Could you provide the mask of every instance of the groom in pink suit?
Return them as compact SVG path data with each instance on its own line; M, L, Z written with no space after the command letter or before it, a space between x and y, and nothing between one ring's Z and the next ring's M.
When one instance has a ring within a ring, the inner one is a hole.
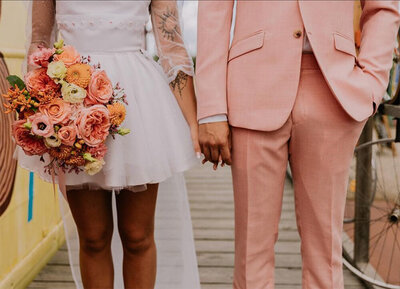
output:
M354 1L237 1L235 24L232 45L230 39L234 0L199 0L197 75L198 116L200 124L200 141L205 158L216 166L219 160L232 165L235 203L235 260L234 289L274 289L274 245L277 239L286 167L289 161L293 173L297 223L302 242L301 249L303 261L303 289L343 289L341 236L348 172L354 148L365 122L376 110L386 89L395 41L400 19L397 1L361 1L363 10L361 20L361 46L358 56L355 49L353 27Z

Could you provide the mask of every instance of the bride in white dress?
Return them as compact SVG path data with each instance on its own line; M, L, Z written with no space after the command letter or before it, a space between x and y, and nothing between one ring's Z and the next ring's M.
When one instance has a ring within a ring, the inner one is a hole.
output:
M65 176L68 204L61 198L70 261L77 288L123 288L200 289L187 196L182 172L198 162L199 150L197 135L196 104L193 86L193 63L184 46L179 18L179 10L176 0L114 1L69 1L35 0L30 6L31 36L28 56L40 45L51 46L56 34L62 37L66 44L74 46L83 56L89 55L93 64L99 63L114 84L118 82L125 90L128 102L126 119L122 126L132 129L130 134L108 142L108 151L103 170L95 176L71 173ZM145 50L145 26L150 14L158 50L159 64L154 61ZM44 172L42 164L38 158L26 156L19 151L18 156L20 165L37 173L48 182L52 178Z

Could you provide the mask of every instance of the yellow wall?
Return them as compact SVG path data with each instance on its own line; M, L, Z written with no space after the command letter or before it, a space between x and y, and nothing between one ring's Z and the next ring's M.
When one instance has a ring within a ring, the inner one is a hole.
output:
M9 207L0 218L0 289L17 288L25 288L64 241L64 237L58 202L58 195L54 194L52 185L44 182L35 176L33 180L33 194L32 219L28 221L29 185L30 175L28 171L18 167L13 194ZM25 36L26 8L22 1L2 1L2 15L0 25L0 50L5 56L11 74L21 75L21 65L25 49Z
M21 74L20 68L25 52L25 27L27 15L25 1L6 1L2 0L2 12L0 26L0 48L5 57L11 74Z

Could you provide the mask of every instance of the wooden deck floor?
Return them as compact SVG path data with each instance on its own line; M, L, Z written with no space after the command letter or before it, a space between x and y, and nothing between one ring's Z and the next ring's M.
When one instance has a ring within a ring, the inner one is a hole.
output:
M208 167L196 167L186 174L190 202L199 267L200 277L203 289L232 289L231 285L233 273L234 245L234 237L233 202L231 178L229 167L214 172ZM291 184L287 182L285 192L279 239L276 248L276 289L301 289L301 269L300 242L296 228L293 198L293 192ZM72 289L74 286L69 268L66 250L64 246L54 257L31 284L28 288L43 289L47 288L58 289ZM360 289L365 288L348 270L344 271L346 289Z

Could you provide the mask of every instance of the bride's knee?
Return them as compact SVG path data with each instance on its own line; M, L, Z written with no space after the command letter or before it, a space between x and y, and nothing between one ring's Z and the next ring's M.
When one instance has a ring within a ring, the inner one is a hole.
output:
M154 236L153 232L149 232L145 230L130 230L128 231L124 230L120 230L120 234L123 247L124 247L124 251L130 254L138 255L143 253L155 247Z
M110 249L111 247L112 234L112 230L108 230L104 229L105 230L101 230L94 232L85 232L85 234L81 234L80 237L80 243L81 249L87 253L94 254L101 253Z

